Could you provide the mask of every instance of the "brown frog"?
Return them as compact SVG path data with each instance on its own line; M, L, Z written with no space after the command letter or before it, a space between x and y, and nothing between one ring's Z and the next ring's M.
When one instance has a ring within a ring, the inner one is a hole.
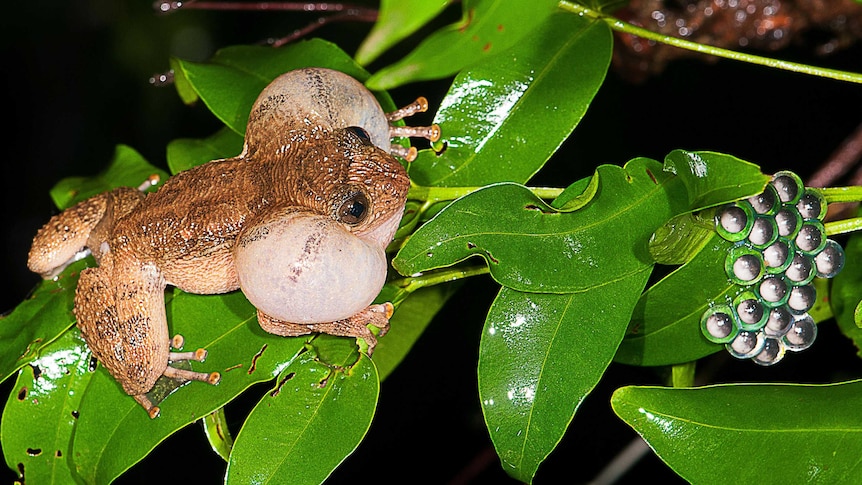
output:
M370 354L377 342L368 325L387 331L393 308L390 303L370 305L384 283L387 266L385 248L392 238L403 214L409 182L405 169L391 154L413 159L416 150L390 144L390 136L417 136L437 140L438 127L392 127L390 123L428 108L424 98L393 113L385 114L371 93L353 78L337 71L311 68L287 72L273 81L259 96L250 114L243 151L236 157L209 162L171 177L157 192L145 196L139 189L123 187L95 196L53 217L36 235L29 255L28 268L50 279L89 250L99 265L82 271L76 293L74 313L89 348L127 392L155 418L160 411L146 395L160 376L217 383L221 375L178 369L167 364L180 360L204 360L207 351L171 352L182 345L182 336L169 339L163 292L167 284L197 294L218 294L241 289L256 308L260 325L268 332L288 337L318 332L365 339Z

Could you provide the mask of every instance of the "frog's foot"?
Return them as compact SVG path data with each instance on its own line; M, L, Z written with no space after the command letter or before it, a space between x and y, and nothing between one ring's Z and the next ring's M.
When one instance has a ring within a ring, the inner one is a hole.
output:
M286 322L276 319L258 311L258 319L262 328L269 333L282 336L298 336L313 333L323 333L338 336L346 336L364 339L368 345L368 355L372 353L377 343L377 338L367 326L372 325L379 328L379 336L385 335L389 328L389 320L394 312L394 307L391 303L387 302L382 304L371 305L351 317L333 322L301 324Z
M434 124L426 127L422 126L417 127L405 126L390 126L390 138L410 137L424 138L434 142L440 139L440 129L438 125ZM421 97L412 103L385 115L390 122L398 121L418 113L428 111L428 102L425 97ZM401 157L408 161L414 161L418 153L415 147L406 148L400 145L392 144L390 149L390 153Z
M154 419L159 416L160 412L160 408L152 403L152 401L148 398L146 394L140 394L132 396L147 412L150 418Z
M163 374L167 377L189 381L193 380L205 382L214 385L220 381L220 373L216 372L206 373L196 372L189 370L175 368L168 365ZM172 362L193 360L199 362L204 362L208 353L206 349L200 348L194 351L182 352L169 352L169 361ZM171 346L175 349L181 349L184 343L184 338L178 334L171 339Z

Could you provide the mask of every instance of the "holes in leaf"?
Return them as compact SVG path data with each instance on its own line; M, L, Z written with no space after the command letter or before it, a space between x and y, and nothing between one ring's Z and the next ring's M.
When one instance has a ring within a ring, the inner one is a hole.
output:
M27 448L26 453L30 456L37 456L41 455L42 451L42 449L38 448Z
M22 387L19 391L17 395L17 399L20 401L24 401L27 397L28 391L27 387Z
M284 384L295 376L295 372L289 372L285 377L280 380L276 388L270 394L271 397L276 397L280 393L282 388Z
M258 352L253 356L249 370L246 372L250 375L255 371L256 367L256 363L258 359L263 353L266 349L268 345L269 344L264 344Z

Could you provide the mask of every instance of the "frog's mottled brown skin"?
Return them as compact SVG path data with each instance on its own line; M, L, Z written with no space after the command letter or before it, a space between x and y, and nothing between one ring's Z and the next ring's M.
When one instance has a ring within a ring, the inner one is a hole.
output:
M52 218L35 237L27 265L49 279L83 251L90 250L100 266L82 271L75 299L75 316L90 349L124 388L155 418L160 410L145 396L161 375L216 384L221 376L177 369L167 363L178 360L204 360L207 351L181 353L171 352L164 305L164 288L170 284L190 293L215 294L240 289L240 280L234 260L246 226L265 229L286 210L291 216L328 217L337 223L340 237L360 237L381 252L391 239L404 208L409 182L406 172L390 151L411 157L416 151L390 150L388 137L408 133L405 128L390 128L388 122L424 108L423 101L387 117L362 85L340 73L322 69L303 69L278 77L259 97L250 114L244 150L238 157L210 162L172 177L156 192L145 197L136 189L120 188L88 199ZM335 321L288 322L258 310L260 325L269 333L290 336L319 332L365 338L371 352L377 340L366 326L373 325L385 332L393 309L389 303L367 307ZM434 139L439 135L436 126L409 133ZM244 267L246 271L264 271L268 268ZM173 339L173 346L181 347L181 336ZM245 237L246 244L254 244L255 238Z

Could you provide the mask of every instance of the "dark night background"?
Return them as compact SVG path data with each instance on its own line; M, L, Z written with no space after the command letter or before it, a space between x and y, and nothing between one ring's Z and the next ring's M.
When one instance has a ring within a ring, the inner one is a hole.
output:
M204 61L219 47L284 35L316 18L310 14L182 11L168 16L155 15L149 3L93 0L73 2L15 2L5 7L2 23L4 107L8 117L4 134L6 157L2 242L6 281L0 311L12 310L39 280L25 268L31 236L55 211L47 191L66 176L96 174L110 161L116 144L129 144L155 165L165 166L165 146L174 138L207 136L219 127L203 106L184 107L172 87L156 88L147 83L150 76L167 70L169 55ZM862 86L726 61L710 64L686 59L672 64L662 75L633 86L612 70L581 125L533 185L560 185L590 174L598 163L622 164L637 155L660 159L674 148L705 149L729 153L761 165L767 172L790 168L806 179L862 121ZM328 482L350 483L372 479L384 483L508 483L493 455L478 404L475 368L480 328L497 288L488 278L481 278L466 285L450 302L397 371L383 383L378 411L368 437ZM660 384L663 377L653 370L613 365L597 389L582 405L564 441L537 473L536 483L587 482L636 435L610 411L609 398L615 388L628 384ZM771 381L826 382L862 375L852 346L827 322L813 348L767 370L720 355L705 360L716 381ZM168 440L116 483L178 482L215 483L221 480L224 463L210 450L197 423ZM862 42L826 59L803 47L780 51L777 57L858 72L862 71ZM351 53L370 27L366 24L334 24L317 32ZM413 84L391 92L400 106L423 94L435 105L442 99L449 81ZM670 483L678 480L654 455L642 460L623 482L655 477ZM249 398L227 408L237 427L242 413L263 389L251 389ZM376 70L407 51L405 46L370 67ZM458 17L458 8L447 11L450 21ZM4 397L13 379L3 384Z

